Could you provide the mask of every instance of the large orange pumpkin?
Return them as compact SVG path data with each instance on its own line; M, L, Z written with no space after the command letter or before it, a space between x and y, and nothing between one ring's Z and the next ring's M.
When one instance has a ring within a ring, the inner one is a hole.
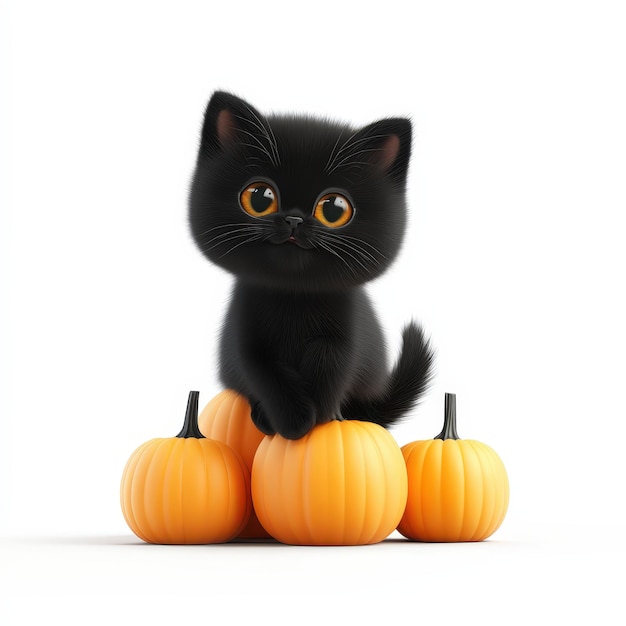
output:
M406 467L399 447L389 432L377 424L352 420L340 421L335 420L316 426L299 440L291 440L275 435L264 438L257 451L252 467L252 493L255 509L261 523L272 536L283 543L302 545L353 545L378 543L394 531L404 511L407 497L407 478Z
M411 442L401 448L407 467L409 486L406 510L398 526L398 531L407 538L421 541L440 542L481 541L494 533L504 520L509 500L509 485L506 470L500 458L492 448L478 441L459 439L456 430L456 395L446 393L444 429L435 439Z
M205 407L201 412L198 418L199 429L206 437L226 443L240 454L250 471L257 448L265 436L255 425L252 420L250 406L246 398L227 388L215 396ZM237 537L243 538L266 538L270 536L262 526L253 510L248 523Z
M133 532L146 542L164 544L200 544L225 542L236 536L247 523L251 512L250 481L248 469L239 454L224 443L205 438L198 429L198 392L190 392L183 429L176 437L152 439L136 449L126 464L121 481L121 505L124 518Z

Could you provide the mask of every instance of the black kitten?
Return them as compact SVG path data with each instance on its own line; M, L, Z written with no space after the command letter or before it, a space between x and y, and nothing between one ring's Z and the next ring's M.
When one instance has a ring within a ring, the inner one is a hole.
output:
M221 335L220 374L222 383L249 398L254 422L261 431L297 440L317 424L336 418L368 420L388 427L415 404L430 380L433 354L419 327L412 323L404 330L402 353L391 374L387 369L384 339L377 318L362 285L383 273L398 254L405 228L405 186L410 153L411 125L407 119L385 119L357 130L341 124L302 116L263 116L243 100L223 92L216 92L208 103L190 198L190 226L197 245L210 260L235 275L236 281Z

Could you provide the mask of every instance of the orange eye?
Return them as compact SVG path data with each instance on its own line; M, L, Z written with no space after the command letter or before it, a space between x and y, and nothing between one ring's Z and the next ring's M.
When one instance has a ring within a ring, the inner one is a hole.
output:
M344 196L338 193L327 193L318 201L314 211L314 217L327 227L334 228L340 227L348 223L354 214L354 208L348 199Z
M268 184L263 182L256 182L247 186L240 194L240 203L243 209L250 215L254 217L261 217L278 211L278 200L277 195L273 188Z

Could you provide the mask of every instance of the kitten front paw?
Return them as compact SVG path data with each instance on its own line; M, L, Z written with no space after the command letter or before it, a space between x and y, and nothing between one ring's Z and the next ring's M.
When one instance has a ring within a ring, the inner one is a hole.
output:
M267 435L272 435L276 433L276 431L271 424L264 411L259 401L251 402L251 418L256 427L262 432Z
M299 439L309 432L316 422L316 413L314 404L307 398L290 398L282 395L281 402L272 404L268 400L263 406L260 401L250 400L252 421L259 430L267 435L273 435L277 433L286 439Z
M299 439L309 433L316 423L316 413L313 404L308 402L301 402L299 406L294 408L280 417L276 422L276 430L283 438L295 440Z

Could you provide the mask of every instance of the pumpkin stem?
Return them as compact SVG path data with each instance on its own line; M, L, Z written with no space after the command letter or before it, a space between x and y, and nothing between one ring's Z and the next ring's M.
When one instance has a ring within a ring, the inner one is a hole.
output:
M200 432L198 424L198 405L199 391L190 391L188 401L183 428L178 435L175 436L178 438L205 438L203 434Z
M460 439L456 430L456 394L446 393L445 396L445 410L443 431L433 439L440 439L444 440L449 439Z

